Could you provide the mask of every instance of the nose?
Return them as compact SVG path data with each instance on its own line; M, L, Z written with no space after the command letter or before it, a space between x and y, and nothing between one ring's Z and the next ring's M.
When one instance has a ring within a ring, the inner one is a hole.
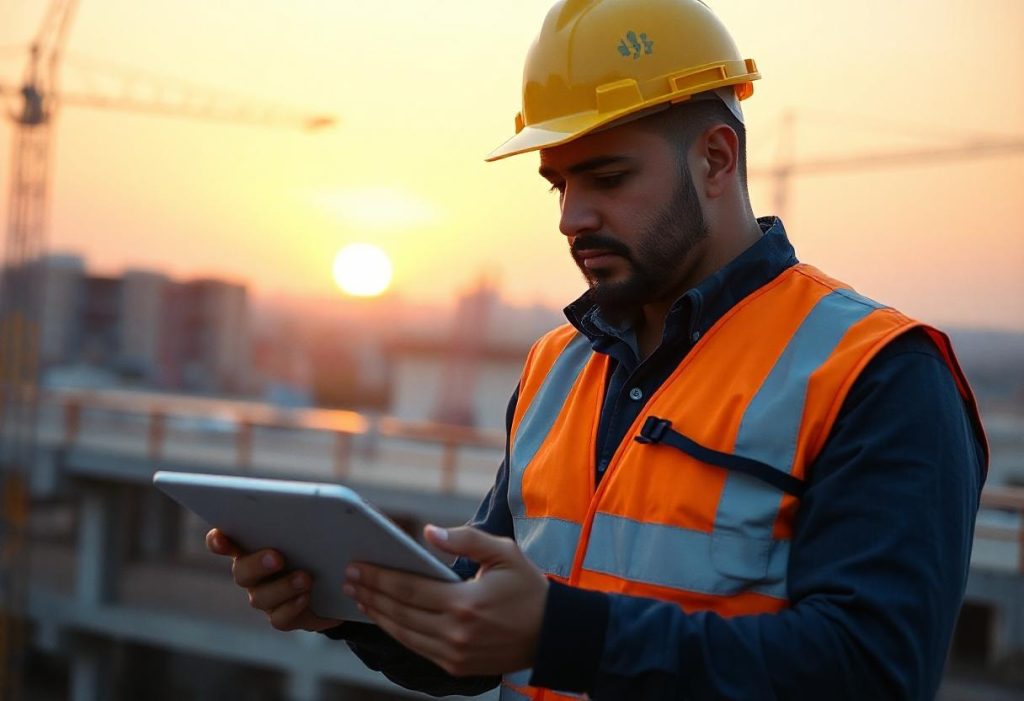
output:
M560 206L561 212L559 226L560 231L566 236L571 238L598 231L601 225L600 216L590 197L585 193L567 183L560 197Z

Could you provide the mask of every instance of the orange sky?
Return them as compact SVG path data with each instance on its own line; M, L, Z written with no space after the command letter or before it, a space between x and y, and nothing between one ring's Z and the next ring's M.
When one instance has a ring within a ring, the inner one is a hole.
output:
M337 113L343 124L320 135L74 109L62 111L57 125L51 249L83 252L91 267L111 272L126 266L158 268L179 276L217 274L247 281L258 293L336 294L330 268L335 252L348 242L371 241L383 247L394 260L396 291L420 300L446 300L488 270L496 274L504 294L515 302L562 305L583 289L557 229L557 204L537 174L535 154L487 165L481 157L512 133L523 56L549 4L548 0L497 3L468 0L347 2L240 0L140 3L121 0L82 0L69 40L64 86L77 92L90 90L83 59L102 60L274 102ZM1024 135L1024 90L1018 76L1024 61L1024 3L1019 0L865 0L855 3L809 3L796 0L715 0L710 2L764 74L746 108L752 168L773 162L781 113L797 110L797 157L945 145L986 134ZM1024 153L990 159L803 178L793 181L786 221L799 256L873 296L935 323L1024 329ZM24 1L0 5L0 82L15 83L22 63L10 46L28 42L44 4ZM772 211L772 183L758 178L750 184L757 214ZM4 158L0 184L7 193L8 158ZM0 144L10 144L10 128L4 124Z

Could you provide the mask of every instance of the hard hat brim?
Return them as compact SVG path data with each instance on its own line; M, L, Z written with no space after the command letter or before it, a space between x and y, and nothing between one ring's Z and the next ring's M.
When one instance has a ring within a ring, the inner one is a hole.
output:
M592 112L572 115L524 127L521 131L484 157L486 162L491 162L512 156L564 144L599 129L633 113L634 109L624 109L619 111L602 113Z
M640 109L634 106L614 111L588 111L550 120L527 126L487 155L484 160L490 162L525 153L564 144L605 127L614 126L617 121L637 118L650 111L656 111L671 104L690 100L696 96L711 96L723 87L731 90L736 80L705 86L700 92L667 94L658 99L646 101ZM744 121L739 110L739 101L753 93L752 84L748 82L744 94L731 101L724 101L740 122ZM760 79L760 74L755 72L743 77L750 81Z

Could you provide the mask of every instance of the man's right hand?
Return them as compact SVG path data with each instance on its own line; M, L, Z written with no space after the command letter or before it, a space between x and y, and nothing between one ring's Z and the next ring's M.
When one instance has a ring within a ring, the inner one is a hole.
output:
M206 545L212 553L232 558L232 574L236 584L247 590L250 606L265 613L274 628L281 631L301 630L320 631L340 625L342 620L318 617L308 607L312 581L310 575L304 571L283 572L284 560L280 553L272 550L262 550L246 554L216 528L207 532Z

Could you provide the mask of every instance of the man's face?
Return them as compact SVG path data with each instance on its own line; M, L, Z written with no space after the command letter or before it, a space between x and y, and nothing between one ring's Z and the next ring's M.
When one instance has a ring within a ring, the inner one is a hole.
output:
M660 134L632 123L577 139L571 143L541 151L541 173L559 194L561 212L560 229L568 239L571 253L591 289L594 301L604 310L617 314L630 314L645 304L664 300L682 291L676 289L692 250L708 235L699 200L680 149Z

